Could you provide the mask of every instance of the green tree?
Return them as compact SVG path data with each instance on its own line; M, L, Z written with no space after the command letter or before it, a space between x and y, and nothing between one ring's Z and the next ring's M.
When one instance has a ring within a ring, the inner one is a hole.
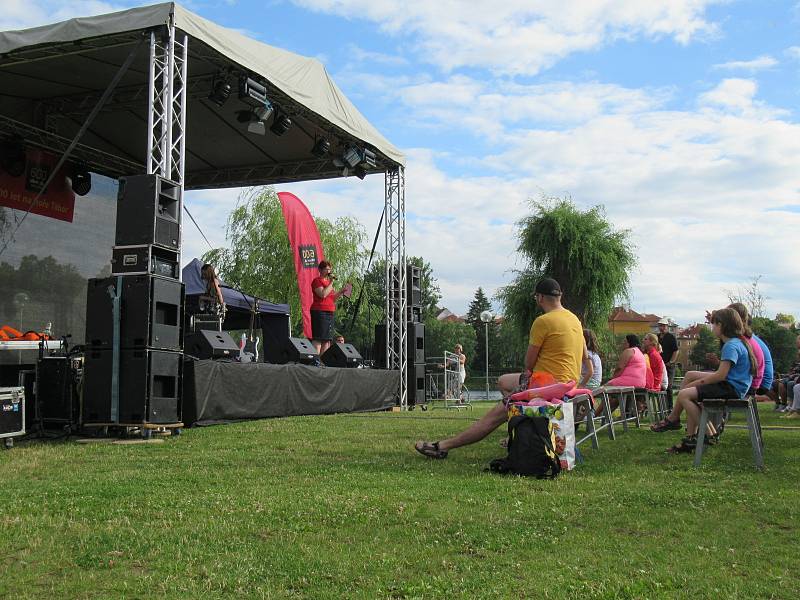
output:
M477 342L476 349L471 361L473 369L482 371L485 370L485 348L486 344L485 339L488 333L489 343L489 354L490 362L493 367L497 360L498 348L496 343L492 343L496 340L498 329L494 319L488 324L488 331L486 331L486 325L480 320L480 314L484 311L494 312L490 301L483 291L482 287L478 287L465 315L465 322L472 326L474 330L474 338Z
M546 198L538 201L531 201L532 214L519 221L518 250L527 263L523 269L515 271L515 279L511 284L499 290L497 297L503 308L504 314L521 333L527 331L539 311L531 297L537 281L543 277L552 277L560 283L564 295L562 302L588 326L598 329L605 324L611 310L618 300L626 296L629 288L629 273L636 261L629 230L615 230L607 220L602 205L582 211L570 199Z
M229 216L225 235L230 247L211 250L202 259L216 265L224 281L260 298L289 304L295 333L302 329L302 318L293 257L279 199L272 187L262 187L247 191L242 194L236 207ZM325 258L334 264L339 283L350 281L354 283L354 297L360 290L361 273L366 257L363 245L367 235L358 220L348 217L341 217L332 222L323 218L315 219L322 243ZM339 331L347 313L346 299L339 300L336 326Z
M461 344L464 352L467 357L471 356L475 351L476 343L473 330L470 324L453 321L439 321L434 317L430 317L425 322L425 349L427 357L444 357L444 351L452 352L456 344Z
M420 268L421 274L420 290L421 300L420 304L422 316L421 321L426 323L429 318L436 316L437 306L441 298L440 289L436 278L433 273L431 265L421 257L412 256L407 258L407 262ZM375 308L383 314L385 310L385 267L386 263L384 258L379 258L374 261L364 277L365 285L370 291L370 297Z
M711 356L719 358L720 347L719 341L714 335L708 327L701 327L699 330L698 342L693 347L689 357L691 363L699 366L704 369L714 368L718 361L708 360Z
M794 363L797 355L796 340L797 335L795 331L782 325L779 321L760 317L754 317L752 326L753 330L765 343L769 347L773 362L773 368L775 372L787 372Z
M781 313L777 313L774 320L779 324L787 326L794 326L796 322L796 318L791 314Z
M506 319L500 319L497 325L497 333L494 340L490 339L490 371L495 374L500 374L506 372L515 372L523 370L525 354L528 346L528 332L522 333Z

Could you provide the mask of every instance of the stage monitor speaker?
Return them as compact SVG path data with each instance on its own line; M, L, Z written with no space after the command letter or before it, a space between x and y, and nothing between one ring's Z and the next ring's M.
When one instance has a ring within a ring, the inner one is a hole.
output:
M357 368L363 361L362 357L352 344L342 343L332 343L328 350L322 354L321 359L326 366L344 368Z
M178 423L181 418L181 388L183 361L183 353L146 349L121 350L119 368L119 392L118 423L129 425L148 423L157 424ZM85 354L82 423L111 423L111 386L113 353L109 350L91 350Z
M408 263L406 273L407 305L411 307L419 307L421 304L421 269L413 264L409 264Z
M38 410L38 420L46 424L72 424L78 422L79 415L78 404L75 400L73 392L70 362L67 357L44 357L37 362L35 402Z
M174 279L142 275L122 277L120 316L120 348L144 347L180 351L182 347L184 316L184 284ZM116 290L117 276L99 279L90 279L88 284L86 322L86 345L95 349L110 349L113 342L113 301L108 289Z
M228 332L209 330L201 330L194 333L188 334L185 339L184 350L185 354L201 359L215 359L226 358L231 359L237 357L239 353L239 347L234 341Z
M289 337L284 346L285 362L294 362L304 364L316 364L319 359L319 354L311 342L306 338Z
M407 325L407 346L408 362L419 364L425 363L425 354L424 333L425 327L423 323L408 322Z
M176 183L151 174L120 177L119 183L116 226L116 246L147 244L154 244L177 250L180 246L181 194L181 187Z
M407 375L407 400L408 406L412 406L425 403L425 364L408 364Z
M265 314L260 315L262 334L262 344L264 358L266 362L274 364L284 364L286 361L285 347L290 336L290 328L289 315L283 314Z

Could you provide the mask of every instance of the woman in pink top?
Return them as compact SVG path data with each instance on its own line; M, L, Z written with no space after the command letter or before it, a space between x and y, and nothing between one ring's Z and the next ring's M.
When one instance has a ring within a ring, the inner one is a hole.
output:
M647 365L644 356L639 347L639 339L637 335L630 334L625 337L623 344L623 350L620 355L617 367L614 372L614 377L607 382L604 386L620 386L640 388L645 388L647 381ZM616 409L619 401L615 398L610 398L611 410ZM602 402L595 412L597 414L601 414L602 406Z

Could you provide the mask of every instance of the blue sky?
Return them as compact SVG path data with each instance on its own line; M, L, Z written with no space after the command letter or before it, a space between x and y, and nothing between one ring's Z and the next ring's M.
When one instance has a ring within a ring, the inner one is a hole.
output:
M790 312L800 317L800 252L795 248L800 219L800 7L799 1L629 0L507 0L500 2L445 0L193 0L183 4L200 15L274 45L321 60L342 89L384 135L407 154L408 251L431 262L443 293L442 305L463 313L479 285L491 293L509 281L516 262L514 225L531 197L568 195L580 206L604 205L615 226L630 228L640 261L632 279L632 308L671 317L684 324L701 319L705 309L726 303L726 295L759 274L769 313ZM382 206L383 178L376 177L280 186L301 196L315 214L327 217L357 215L372 238ZM2 29L26 27L145 3L3 0ZM238 194L235 190L191 193L186 201L214 244L224 244L224 221ZM185 256L201 253L207 246L189 224L185 229Z

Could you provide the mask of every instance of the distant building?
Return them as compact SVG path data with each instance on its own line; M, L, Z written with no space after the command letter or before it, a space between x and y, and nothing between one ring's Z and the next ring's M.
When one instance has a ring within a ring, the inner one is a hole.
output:
M677 362L680 363L684 371L689 370L691 364L690 357L693 348L698 343L701 328L710 328L707 324L697 323L688 327L678 330L676 337L678 344L678 353Z
M658 322L662 317L652 314L641 314L629 308L623 307L615 307L612 311L611 315L608 320L608 326L613 335L623 335L634 334L640 337L647 333L658 331Z
M437 314L436 318L438 321L457 322L462 323L464 322L464 318L457 315L446 308L442 308L440 312Z

